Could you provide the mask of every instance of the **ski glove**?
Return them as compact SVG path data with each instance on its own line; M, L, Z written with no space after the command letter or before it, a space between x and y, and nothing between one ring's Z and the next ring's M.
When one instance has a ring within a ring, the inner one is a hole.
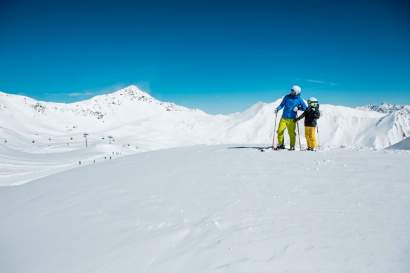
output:
M280 111L279 110L275 108L274 111L275 115L276 114Z

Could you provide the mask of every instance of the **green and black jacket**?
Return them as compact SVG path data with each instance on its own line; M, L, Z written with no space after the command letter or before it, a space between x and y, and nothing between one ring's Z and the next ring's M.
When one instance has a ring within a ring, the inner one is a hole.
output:
M305 126L312 127L316 127L317 125L317 119L321 118L320 117L319 104L317 107L313 108L310 105L297 119L296 117L296 121L300 120L303 118L305 118L304 123Z

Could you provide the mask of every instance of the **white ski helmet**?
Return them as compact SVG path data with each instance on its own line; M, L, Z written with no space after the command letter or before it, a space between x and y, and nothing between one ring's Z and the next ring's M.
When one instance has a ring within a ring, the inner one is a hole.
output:
M317 107L318 105L318 100L314 97L310 97L307 102L309 103L307 104L313 107Z
M308 99L308 103L318 103L318 101L315 97L311 97Z
M300 94L302 90L301 91L301 87L297 85L293 85L291 89L291 94L296 95Z

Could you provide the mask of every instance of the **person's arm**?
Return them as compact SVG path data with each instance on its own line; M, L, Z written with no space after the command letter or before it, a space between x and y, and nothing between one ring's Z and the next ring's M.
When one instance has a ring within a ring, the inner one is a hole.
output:
M308 109L306 109L300 116L295 119L295 121L298 121L305 117L305 116L308 111Z
M305 111L308 107L305 102L304 102L302 98L299 97L299 101L300 101L299 105L299 109L302 109L300 110Z
M285 96L282 100L281 104L274 110L278 111L280 110L284 107L287 97L287 96Z
M321 118L320 117L320 112L317 108L314 113L314 117L317 119Z

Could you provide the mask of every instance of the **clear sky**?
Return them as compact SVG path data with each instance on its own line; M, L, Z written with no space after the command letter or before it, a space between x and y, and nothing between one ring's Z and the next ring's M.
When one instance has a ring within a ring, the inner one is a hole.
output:
M410 104L410 4L406 1L391 0L319 1L155 1L74 1L36 1L0 0L0 91L22 94L45 100L74 102L130 84L136 84L159 99L202 109L214 113L240 111L258 101L270 102L288 92L294 82L302 86L304 97L315 96L323 103L354 105L385 102Z

